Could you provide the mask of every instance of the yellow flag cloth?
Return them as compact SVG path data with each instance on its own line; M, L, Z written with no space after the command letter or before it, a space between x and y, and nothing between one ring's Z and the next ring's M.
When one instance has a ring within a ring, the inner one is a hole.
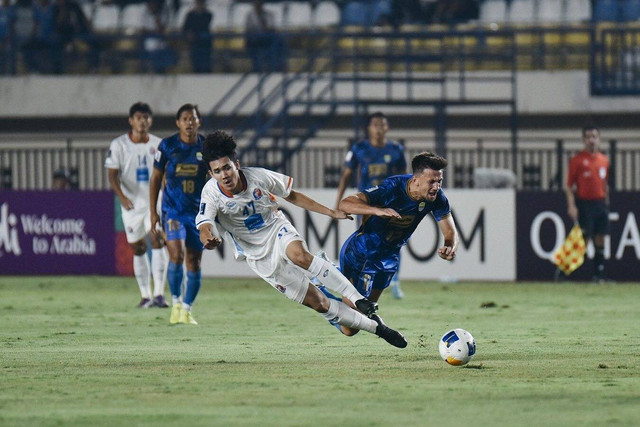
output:
M553 261L561 271L563 271L565 275L568 275L583 264L586 251L586 246L580 226L576 223L564 241L563 245L558 248L554 254Z

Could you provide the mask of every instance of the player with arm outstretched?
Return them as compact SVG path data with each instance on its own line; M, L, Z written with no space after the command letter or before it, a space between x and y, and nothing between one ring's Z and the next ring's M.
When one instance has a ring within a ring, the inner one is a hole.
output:
M412 160L413 174L401 175L388 178L379 185L344 199L339 203L339 209L349 214L363 215L362 226L343 243L340 255L340 264L342 272L354 285L359 292L371 300L377 302L384 289L388 287L391 280L398 268L399 253L425 216L430 214L434 216L444 237L444 245L436 251L443 260L452 261L456 256L459 239L448 200L441 188L443 177L443 171L447 165L447 160L432 153L424 152L415 156ZM341 325L340 330L347 335L352 335L358 331Z
M344 219L348 217L343 211L330 209L299 192L292 190L292 178L263 168L241 168L236 155L236 144L233 137L221 130L206 136L203 147L203 157L210 170L213 179L206 184L202 192L200 210L195 222L200 232L200 239L206 249L213 249L221 243L220 231L224 239L234 247L236 258L245 258L251 269L286 297L313 309L329 320L356 330L365 330L381 337L394 346L404 348L408 344L402 334L386 326L375 313L377 305L362 296L330 262L309 253L306 243L293 226L279 210L276 195L306 210L323 214L336 219ZM315 277L326 287L342 295L349 304L328 298L309 281Z

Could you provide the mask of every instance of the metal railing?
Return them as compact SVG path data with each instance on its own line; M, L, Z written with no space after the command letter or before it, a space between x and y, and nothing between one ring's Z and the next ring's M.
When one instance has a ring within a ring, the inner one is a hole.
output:
M582 148L580 143L560 140L521 144L514 156L509 140L477 140L450 143L446 155L450 164L446 173L446 186L450 188L474 188L473 173L476 168L508 169L516 172L516 187L520 189L543 190L555 190L563 187L570 157ZM104 145L75 143L70 139L59 143L5 145L0 147L0 186L4 192L11 189L28 190L42 190L51 188L53 171L64 166L75 175L80 190L97 190L109 188L107 173L103 165L106 152ZM345 140L344 144L323 145L311 143L288 159L287 172L295 178L297 188L336 188L340 176L348 146ZM640 191L640 141L623 141L611 140L601 146L611 161L610 185L612 189L623 191ZM281 149L274 147L247 151L243 164L270 168L281 163L286 155ZM407 159L422 151L435 149L435 141L417 143L409 141L405 144Z

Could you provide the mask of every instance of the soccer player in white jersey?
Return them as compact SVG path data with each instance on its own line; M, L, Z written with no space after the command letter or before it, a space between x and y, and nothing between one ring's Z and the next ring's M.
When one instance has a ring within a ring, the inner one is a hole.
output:
M154 156L161 139L149 133L152 122L152 112L148 104L139 102L130 106L129 117L130 131L112 140L105 163L111 187L120 201L123 221L127 240L134 252L133 263L135 276L141 293L140 308L157 307L164 308L169 307L164 298L165 257L162 238L151 232L149 201L149 180L153 166ZM147 235L149 235L152 249L151 254L151 265L147 256ZM153 276L154 286L153 294L151 288L151 276Z
M252 270L288 298L311 308L320 313L327 320L359 330L365 330L379 336L392 345L401 348L406 347L407 342L402 334L386 326L376 313L377 305L362 296L354 287L330 262L309 253L306 243L293 226L279 210L276 197L281 197L302 208L338 219L351 218L340 210L332 210L299 192L292 190L292 178L266 169L254 167L241 169L236 154L236 144L232 136L222 131L216 131L206 137L203 146L203 160L208 165L213 179L209 180L202 190L200 209L195 222L205 249L213 249L222 243L221 231L227 243L233 243L236 258L244 258ZM319 289L309 281L315 277L322 285L343 295L347 303L326 297Z

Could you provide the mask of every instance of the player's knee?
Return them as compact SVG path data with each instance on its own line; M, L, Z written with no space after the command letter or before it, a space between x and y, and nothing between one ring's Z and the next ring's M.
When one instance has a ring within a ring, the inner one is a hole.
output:
M349 328L350 327L341 326L340 331L342 334L348 337L350 337L356 335L359 331L360 330Z
M136 256L140 256L146 253L147 251L147 246L145 241L143 240L130 244Z
M300 248L293 250L289 251L287 255L291 261L296 265L307 270L311 264L313 260L313 256L308 252L302 248Z

